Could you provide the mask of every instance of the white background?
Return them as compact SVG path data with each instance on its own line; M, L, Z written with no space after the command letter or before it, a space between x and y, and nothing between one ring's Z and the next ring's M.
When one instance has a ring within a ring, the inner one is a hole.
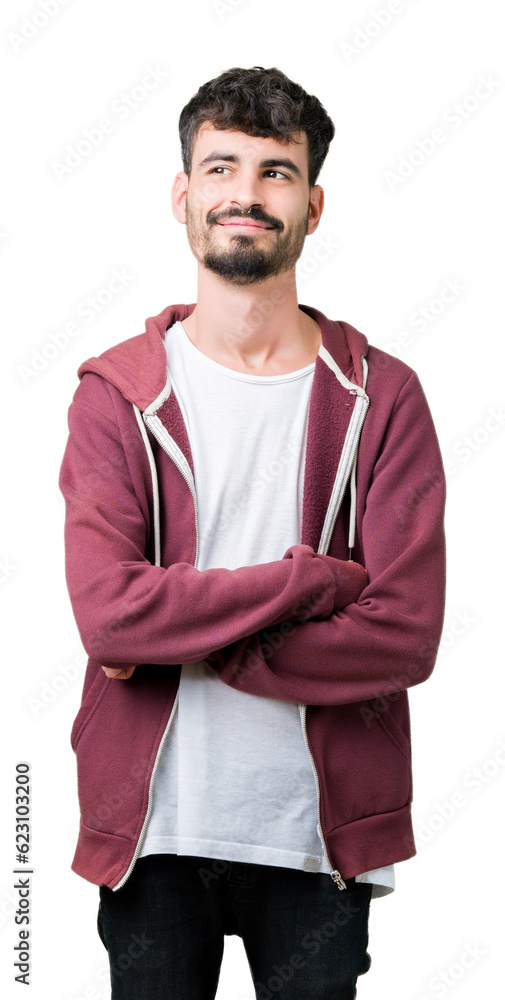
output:
M277 66L323 102L337 129L319 180L327 197L318 231L307 239L299 270L299 301L320 308L331 318L347 320L418 371L433 413L448 471L448 580L446 625L439 660L430 681L411 689L414 780L413 816L419 854L396 866L397 892L370 905L370 972L359 980L359 1000L425 1000L448 995L456 1000L498 996L503 976L503 808L505 733L503 714L503 318L503 127L505 84L502 5L496 0L404 0L383 27L371 16L387 4L346 0L305 4L270 0L199 1L171 6L158 0L70 0L44 21L39 2L3 0L1 18L2 126L0 235L3 430L1 563L2 655L2 815L0 889L1 986L8 1000L24 993L13 980L14 767L18 760L31 761L33 778L32 1000L104 1000L109 994L106 953L96 933L97 888L70 872L78 822L75 765L68 734L81 697L83 652L65 588L63 541L64 504L56 483L67 435L67 414L81 361L144 329L144 320L171 303L195 301L197 268L182 227L171 213L170 188L181 163L177 128L179 112L202 83L233 66ZM227 937L218 1000L253 1000L253 987L240 938ZM114 129L60 179L55 165L107 116ZM124 289L88 321L79 316L80 305L106 288L115 268L129 276ZM125 114L120 96L139 86L150 68L159 71L161 82ZM440 293L449 280L460 288L454 302L441 306ZM331 250L320 264L310 255L323 239ZM78 336L50 339L77 321ZM414 324L420 308L429 310L425 330ZM438 128L445 141L419 147ZM406 177L394 182L401 156ZM491 81L487 98L480 78Z

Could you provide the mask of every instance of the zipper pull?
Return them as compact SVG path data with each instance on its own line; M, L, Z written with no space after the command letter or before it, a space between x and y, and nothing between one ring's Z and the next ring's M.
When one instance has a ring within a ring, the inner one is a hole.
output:
M331 871L330 875L334 882L336 882L340 890L346 889L346 884L341 875L339 871L335 869Z

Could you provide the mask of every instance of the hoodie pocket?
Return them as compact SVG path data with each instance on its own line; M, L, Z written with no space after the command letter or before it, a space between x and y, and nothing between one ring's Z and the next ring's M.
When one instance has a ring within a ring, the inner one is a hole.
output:
M129 680L110 679L100 670L104 681L92 681L75 724L74 745L76 752L78 793L82 824L86 829L128 838L138 836L149 801L149 783L157 751L174 705L180 671L168 665L164 668L140 665Z
M376 720L391 741L402 753L410 761L411 753L410 727L408 707L404 696L401 705L396 701L389 705L385 704L386 698L369 700L368 704L373 715ZM403 711L404 719L406 719L408 734L397 721L393 713L397 711L396 706Z
M94 677L84 695L81 704L74 721L71 732L70 740L72 748L75 752L79 741L94 708L97 708L107 689L107 685L108 679L98 664L98 668Z

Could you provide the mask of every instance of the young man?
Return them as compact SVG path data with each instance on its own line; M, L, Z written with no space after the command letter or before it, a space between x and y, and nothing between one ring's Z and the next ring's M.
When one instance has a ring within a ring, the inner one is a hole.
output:
M146 331L83 363L69 415L70 432L59 479L66 503L66 579L88 662L81 705L71 733L77 756L81 827L72 869L100 887L98 930L110 957L113 1000L215 997L225 934L241 935L259 1000L350 1000L371 962L367 949L370 898L394 891L393 863L413 857L411 748L407 688L430 677L442 631L444 593L444 471L431 415L417 376L406 364L371 346L357 329L298 302L294 269L306 239L318 227L325 199L316 181L335 129L320 102L276 69L231 69L201 87L179 117L183 169L175 178L171 201L198 263L197 303L172 305L146 321Z

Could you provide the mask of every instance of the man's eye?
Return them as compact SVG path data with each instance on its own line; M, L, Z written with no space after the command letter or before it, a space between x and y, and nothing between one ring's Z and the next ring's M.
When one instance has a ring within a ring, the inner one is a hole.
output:
M265 171L265 175L274 174L282 178L287 179L287 175L273 168ZM210 173L215 173L221 171L229 170L231 168L224 166L218 166L211 169Z

